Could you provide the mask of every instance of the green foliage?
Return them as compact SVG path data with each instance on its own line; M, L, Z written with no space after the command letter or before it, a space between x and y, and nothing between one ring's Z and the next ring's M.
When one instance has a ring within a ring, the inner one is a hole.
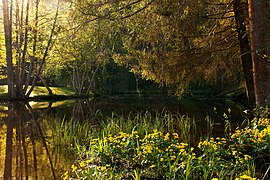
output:
M118 117L114 114L108 119L97 113L96 116L104 120L102 130L94 131L89 124L85 126L78 123L68 123L65 137L72 137L76 145L75 151L78 153L78 158L67 172L64 173L63 179L121 179L143 179L147 178L180 179L235 179L239 180L244 179L255 179L258 168L255 164L255 159L260 155L269 151L269 119L262 117L257 120L256 118L249 124L241 130L237 129L226 138L222 137L210 137L192 145L189 142L189 137L182 136L183 131L176 132L172 130L177 127L169 126L170 122L175 122L173 124L181 119L170 120L175 118L166 113L155 116L151 116L149 113L139 114L132 119L125 120L123 117ZM80 125L86 128L78 131L75 129L81 129ZM84 136L83 131L88 132ZM163 121L167 123L160 123Z
M90 44L95 44L103 48L107 49L107 56L113 58L115 62L128 68L132 72L147 80L151 80L163 86L170 87L171 92L181 95L186 91L190 82L203 82L204 86L212 86L220 91L238 88L242 81L242 74L239 70L241 65L237 55L239 50L234 44L237 39L237 35L234 26L235 26L233 10L230 1L226 1L216 0L210 3L204 3L200 1L192 1L190 0L181 2L176 0L164 1L102 1L104 0L90 1L77 1L72 11L72 15L80 29L89 34ZM96 28L99 23L99 28Z
M138 176L144 179L147 178L185 179L211 179L215 178L222 179L232 179L247 176L250 178L255 175L253 161L251 156L244 154L240 151L236 151L231 148L228 149L226 138L213 138L199 143L198 148L195 154L194 148L189 146L187 143L179 142L179 135L176 133L165 133L155 130L153 132L144 136L139 136L137 131L130 133L119 132L116 136L110 135L90 140L90 150L84 149L83 153L85 158L80 160L71 166L71 170L65 174L65 178L71 177L76 178L107 178L109 179L115 175L115 177L127 179L133 176Z

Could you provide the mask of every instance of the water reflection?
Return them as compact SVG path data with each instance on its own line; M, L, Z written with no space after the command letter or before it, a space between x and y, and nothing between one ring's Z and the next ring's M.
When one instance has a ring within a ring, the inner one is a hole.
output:
M16 102L10 103L0 106L0 179L10 180L11 179L61 179L61 175L71 165L75 158L68 152L68 148L64 147L55 140L63 138L61 135L56 137L57 127L61 129L63 120L68 121L71 119L90 122L92 126L98 126L100 123L99 115L103 118L112 116L112 112L121 116L129 116L131 111L135 114L138 112L143 112L147 111L153 113L160 112L165 110L174 113L186 114L195 119L201 129L206 131L205 124L205 117L208 115L212 117L215 122L221 123L225 120L221 116L231 108L231 120L235 122L241 122L241 115L239 110L233 106L229 106L222 102L214 102L192 101L188 102L175 100L168 98L141 99L114 97L116 98L108 98L89 100L82 100L82 99L59 102ZM213 112L214 106L218 112ZM223 127L222 123L220 126L215 128ZM219 130L216 132L223 132L223 130Z
M47 130L47 134L44 134L45 128L41 127L42 121L39 121L40 114L34 112L32 108L28 103L20 102L8 103L8 111L2 111L2 118L0 132L1 137L0 144L0 171L2 178L6 180L13 179L42 179L45 177L49 179L60 179L60 174L56 174L56 168L54 162L56 159L52 160L49 144L49 135Z

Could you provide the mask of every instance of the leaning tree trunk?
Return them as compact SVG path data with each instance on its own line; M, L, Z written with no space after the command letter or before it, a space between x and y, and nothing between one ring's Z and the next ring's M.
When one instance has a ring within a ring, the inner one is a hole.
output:
M269 48L270 40L270 20L268 17L268 4L267 0L249 0L249 9L250 29L250 33L251 47L253 66L254 87L255 91L256 105L257 107L268 106L270 105L270 76L269 69L270 71L269 65L270 47Z

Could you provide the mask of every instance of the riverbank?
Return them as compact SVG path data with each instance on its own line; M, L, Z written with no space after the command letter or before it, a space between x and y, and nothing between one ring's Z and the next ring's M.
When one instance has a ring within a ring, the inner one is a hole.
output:
M212 128L209 122L208 134L194 140L194 122L189 118L185 116L173 116L167 113L154 115L147 113L145 114L138 114L132 118L125 118L116 116L103 121L101 129L97 130L87 123L83 125L73 121L62 123L62 132L56 132L55 136L58 137L58 133L66 135L64 139L60 139L54 143L61 144L76 144L76 147L70 149L77 155L77 159L63 175L63 179L137 179L208 179L216 180L220 179L255 180L257 177L262 178L267 168L267 159L269 150L270 128L269 119L265 116L251 121L246 120L244 125L233 130L229 122L225 126L224 136L215 137L211 135Z

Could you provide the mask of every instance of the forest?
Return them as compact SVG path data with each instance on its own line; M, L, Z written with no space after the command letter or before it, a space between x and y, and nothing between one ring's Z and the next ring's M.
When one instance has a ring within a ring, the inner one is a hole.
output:
M197 100L215 100L231 98L236 102L244 102L244 106L252 111L241 125L233 126L228 119L231 110L224 114L224 137L213 137L209 135L212 124L207 120L207 136L205 140L198 138L191 140L192 118L168 113L156 113L155 117L141 112L125 120L121 117L113 114L109 119L100 115L98 110L88 118L100 119L100 132L84 121L79 123L73 119L59 123L59 131L49 131L55 141L76 154L77 158L65 173L60 174L62 179L187 179L255 179L259 177L266 179L270 167L265 167L269 159L270 126L269 122L270 88L270 0L264 0L0 0L0 42L0 92L0 101L26 103L17 110L27 115L30 124L37 121L28 100L33 100L33 93L39 87L44 87L48 93L47 99L54 100L61 97L51 89L56 87L66 88L75 93L70 98L85 98L130 95L163 97L161 96L190 97ZM8 117L14 117L18 112L11 114L16 105L9 105ZM12 127L7 125L7 134L11 137ZM80 105L89 103L88 100Z
M154 0L148 1L141 0L113 1L47 1L37 0L13 1L3 0L1 71L2 84L8 84L8 98L13 99L27 99L38 82L46 87L55 86L71 86L78 96L88 96L90 92L108 93L114 83L115 89L121 89L123 84L118 88L115 82L119 76L129 77L131 72L138 92L138 79L144 79L150 84L155 84L171 94L178 96L198 90L209 90L212 96L242 90L252 107L257 107L269 105L268 75L269 41L269 1L249 2L244 0L188 1L167 0L161 1Z

